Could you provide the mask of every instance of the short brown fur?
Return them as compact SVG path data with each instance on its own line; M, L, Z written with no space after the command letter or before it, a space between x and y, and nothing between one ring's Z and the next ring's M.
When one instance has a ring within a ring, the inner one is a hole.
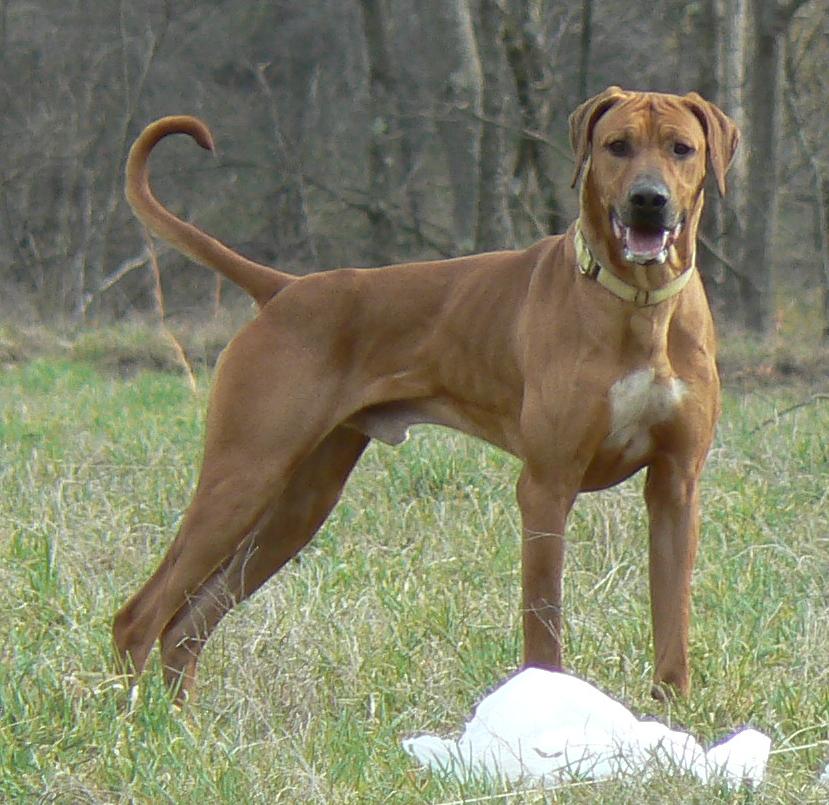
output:
M484 439L516 455L523 463L517 489L524 534L522 551L524 664L548 668L561 667L561 585L567 515L579 492L606 488L647 467L645 495L650 521L650 555L655 687L689 691L688 638L691 576L699 530L698 481L720 409L714 329L700 278L695 275L680 294L649 307L622 300L578 270L574 242L576 226L524 249L366 270L345 269L299 278L247 260L166 210L150 192L146 165L152 147L166 135L182 131L212 149L210 131L193 117L173 117L151 124L133 146L127 166L127 196L136 214L153 233L247 289L262 310L232 341L219 362L208 412L203 464L196 492L176 538L154 574L115 616L114 637L120 659L133 674L141 671L155 640L159 638L165 677L181 698L191 688L201 647L224 614L259 587L309 542L337 501L350 472L372 436L396 444L413 423L440 423ZM695 94L681 96L626 92L614 86L577 108L570 121L578 174L582 174L580 228L594 258L626 284L645 290L658 288L692 266L708 162L721 190L738 138L736 127L721 111ZM643 175L662 181L684 225L664 264L645 266L626 261L610 218ZM644 403L670 401L641 416L625 401L633 388ZM630 139L630 154L620 158L609 150L608 141L622 134ZM680 158L671 150L679 137L694 151Z

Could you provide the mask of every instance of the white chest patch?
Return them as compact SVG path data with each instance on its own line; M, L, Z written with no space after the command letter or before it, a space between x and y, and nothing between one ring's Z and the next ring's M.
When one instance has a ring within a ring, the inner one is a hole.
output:
M656 381L653 367L636 371L617 381L611 388L609 396L611 412L610 431L604 445L609 449L622 450L626 460L634 461L643 456L651 447L651 427L669 419L681 401L686 391L685 383L676 378Z

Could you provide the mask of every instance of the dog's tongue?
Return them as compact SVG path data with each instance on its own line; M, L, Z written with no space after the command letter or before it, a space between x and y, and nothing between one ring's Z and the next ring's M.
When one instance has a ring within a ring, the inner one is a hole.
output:
M666 230L646 230L629 227L626 231L626 244L629 251L638 256L656 258L664 250L668 234Z

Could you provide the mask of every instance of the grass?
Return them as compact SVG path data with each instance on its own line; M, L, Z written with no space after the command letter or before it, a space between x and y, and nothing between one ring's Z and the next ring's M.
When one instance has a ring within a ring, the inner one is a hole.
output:
M766 783L757 791L733 793L666 776L549 790L482 783L467 785L419 771L399 747L401 738L424 730L457 735L478 699L517 667L519 656L519 529L513 491L518 465L499 451L446 431L424 429L398 449L372 445L334 513L315 541L256 596L228 616L204 652L196 700L181 713L169 705L155 656L132 704L112 666L109 629L112 614L149 573L172 537L195 481L209 375L202 369L195 396L180 372L135 370L141 364L167 368L128 351L128 362L97 360L100 336L87 335L58 350L38 350L0 370L0 584L4 593L0 633L0 801L77 803L176 802L232 803L675 802L819 803L829 798L815 778L829 758L829 401L810 397L819 387L739 384L725 395L723 419L704 479L704 531L695 580L692 650L695 690L690 699L667 708L648 698L651 667L644 510L639 480L579 501L570 521L566 578L566 655L568 667L643 715L655 715L711 743L748 724L772 735L774 750ZM152 354L163 348L147 338Z

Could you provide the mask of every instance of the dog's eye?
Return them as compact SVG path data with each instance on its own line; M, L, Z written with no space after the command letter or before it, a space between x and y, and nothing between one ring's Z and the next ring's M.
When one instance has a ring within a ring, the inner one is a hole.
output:
M618 140L614 140L607 144L607 148L612 155L619 157L629 156L630 152L630 147L628 141L619 138Z
M694 151L693 147L685 143L677 141L673 146L673 153L677 156L684 157L689 155L693 153Z

